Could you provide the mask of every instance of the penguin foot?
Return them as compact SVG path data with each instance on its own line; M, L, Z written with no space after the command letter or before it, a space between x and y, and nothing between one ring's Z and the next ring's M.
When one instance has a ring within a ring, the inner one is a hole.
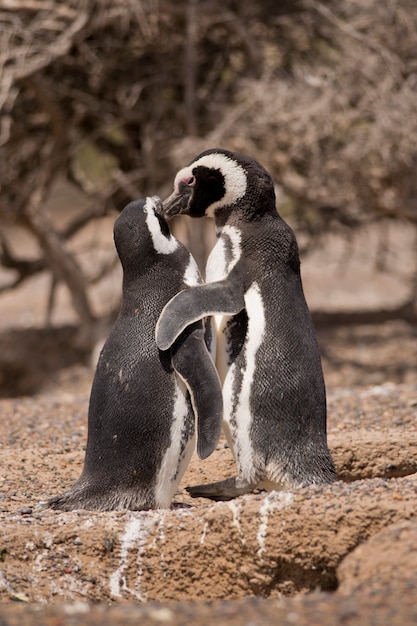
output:
M252 493L257 487L258 483L256 482L251 483L243 480L239 477L233 477L217 482L187 487L186 490L192 498L202 497L217 501L227 501L245 494Z
M140 490L123 490L122 488L110 490L75 486L63 494L50 498L46 504L49 508L68 512L74 510L91 510L100 511L123 510L127 509L134 510L147 510L160 508L156 503L152 495L140 493ZM167 502L167 506L162 508L169 508L170 503Z
M47 507L56 510L66 511L70 511L79 509L83 509L87 510L92 507L87 505L90 503L85 503L82 498L78 496L74 497L73 493L70 491L57 496L50 498L47 502Z

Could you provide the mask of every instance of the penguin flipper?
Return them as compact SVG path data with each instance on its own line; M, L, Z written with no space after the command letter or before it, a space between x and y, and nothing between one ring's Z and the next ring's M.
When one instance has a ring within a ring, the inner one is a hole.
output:
M223 414L223 404L221 384L214 364L205 343L203 326L200 321L185 329L172 347L171 351L173 368L184 381L190 394L193 408L197 423L197 453L201 459L205 459L214 451L221 433Z
M169 301L162 311L156 326L155 335L158 348L162 350L168 349L180 335L185 328L192 323L205 317L217 314L223 314L234 315L238 313L245 307L244 294L241 286L226 279L225 280L189 288L180 292Z
M186 487L186 490L192 498L202 497L217 501L227 501L235 498L241 495L252 493L257 487L257 482L251 483L244 480L237 476L217 482Z

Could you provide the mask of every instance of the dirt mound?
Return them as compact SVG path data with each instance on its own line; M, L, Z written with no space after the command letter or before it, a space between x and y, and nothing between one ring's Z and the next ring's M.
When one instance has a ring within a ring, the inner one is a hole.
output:
M71 392L0 401L1 424L0 429L2 476L0 480L1 560L0 599L7 604L18 599L25 603L67 603L60 610L50 609L41 614L19 608L20 623L53 623L58 613L65 625L73 614L88 613L89 623L108 624L111 616L89 602L112 604L148 601L148 608L113 608L112 623L128 623L133 614L149 623L183 623L185 616L199 615L199 622L230 613L230 621L257 611L264 621L281 613L283 623L309 623L329 623L343 615L369 614L369 596L381 615L389 609L383 588L395 584L398 593L405 594L416 582L413 556L417 497L417 473L416 385L386 386L329 390L329 442L341 480L333 485L304 488L292 493L253 494L225 504L189 499L184 486L234 475L235 468L231 453L222 440L209 460L192 459L171 511L94 513L82 511L62 513L45 509L40 502L68 487L81 471L86 433L88 394ZM412 624L404 620L404 603L393 612L392 624ZM303 599L289 599L278 604L272 598L301 594ZM6 624L13 624L14 614L5 609ZM270 598L263 603L251 596ZM206 602L216 601L209 612Z
M343 562L338 571L338 575L340 582L340 593L347 595L366 589L375 592L383 588L405 585L417 587L417 520L413 520L390 525L363 544L358 546Z
M416 481L404 478L391 480L375 479L346 484L340 482L329 487L303 489L295 493L276 493L246 496L230 503L219 503L167 511L106 513L73 512L65 514L48 511L33 511L23 508L19 514L2 516L3 592L11 599L27 599L32 602L87 599L97 601L134 600L145 601L230 599L256 595L267 597L319 590L329 591L337 589L337 566L353 549L386 526L413 518L416 502Z

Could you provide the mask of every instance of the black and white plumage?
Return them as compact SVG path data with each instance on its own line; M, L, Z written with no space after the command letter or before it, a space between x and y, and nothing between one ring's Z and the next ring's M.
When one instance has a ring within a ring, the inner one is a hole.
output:
M276 211L273 181L268 172L251 157L224 150L209 150L199 155L191 164L176 173L173 193L164 203L165 215L186 214L193 217L210 216L215 220L218 240L209 257L206 270L206 284L178 294L166 306L157 325L157 343L162 348L168 348L186 326L208 315L223 315L218 334L217 366L223 383L224 430L237 464L238 476L221 482L189 488L191 495L227 499L258 488L281 489L336 480L336 473L326 442L326 397L319 350L311 317L303 294L298 247L293 232Z
M201 458L207 457L214 449L221 431L222 409L222 392L216 369L205 344L204 329L201 321L187 327L168 350L160 351L155 344L155 325L164 305L179 291L202 282L194 258L171 234L161 211L162 203L157 196L129 203L114 223L114 239L123 269L123 290L121 310L100 354L90 396L87 445L83 471L79 479L69 491L48 501L52 508L67 510L79 508L104 510L165 508L169 506L195 446L195 423L197 419L197 449Z

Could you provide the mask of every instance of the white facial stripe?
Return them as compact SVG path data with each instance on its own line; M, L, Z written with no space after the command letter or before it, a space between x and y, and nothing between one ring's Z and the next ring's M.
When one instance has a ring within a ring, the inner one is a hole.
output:
M198 166L204 166L208 168L216 169L220 171L224 177L226 193L221 199L211 204L206 211L207 216L213 217L214 212L217 208L233 204L245 195L247 187L247 176L245 170L235 161L222 153L213 153L204 156L178 172L175 178L174 185L175 192L179 193L179 184L180 180L191 177L193 169Z
M160 223L154 212L155 205L151 197L147 197L144 209L146 213L146 221L149 232L151 236L154 247L157 252L161 254L169 254L173 252L178 248L179 244L177 240L172 235L168 238L161 232Z
M194 286L200 284L202 282L199 270L196 261L190 253L190 259L184 274L184 283L189 286Z

